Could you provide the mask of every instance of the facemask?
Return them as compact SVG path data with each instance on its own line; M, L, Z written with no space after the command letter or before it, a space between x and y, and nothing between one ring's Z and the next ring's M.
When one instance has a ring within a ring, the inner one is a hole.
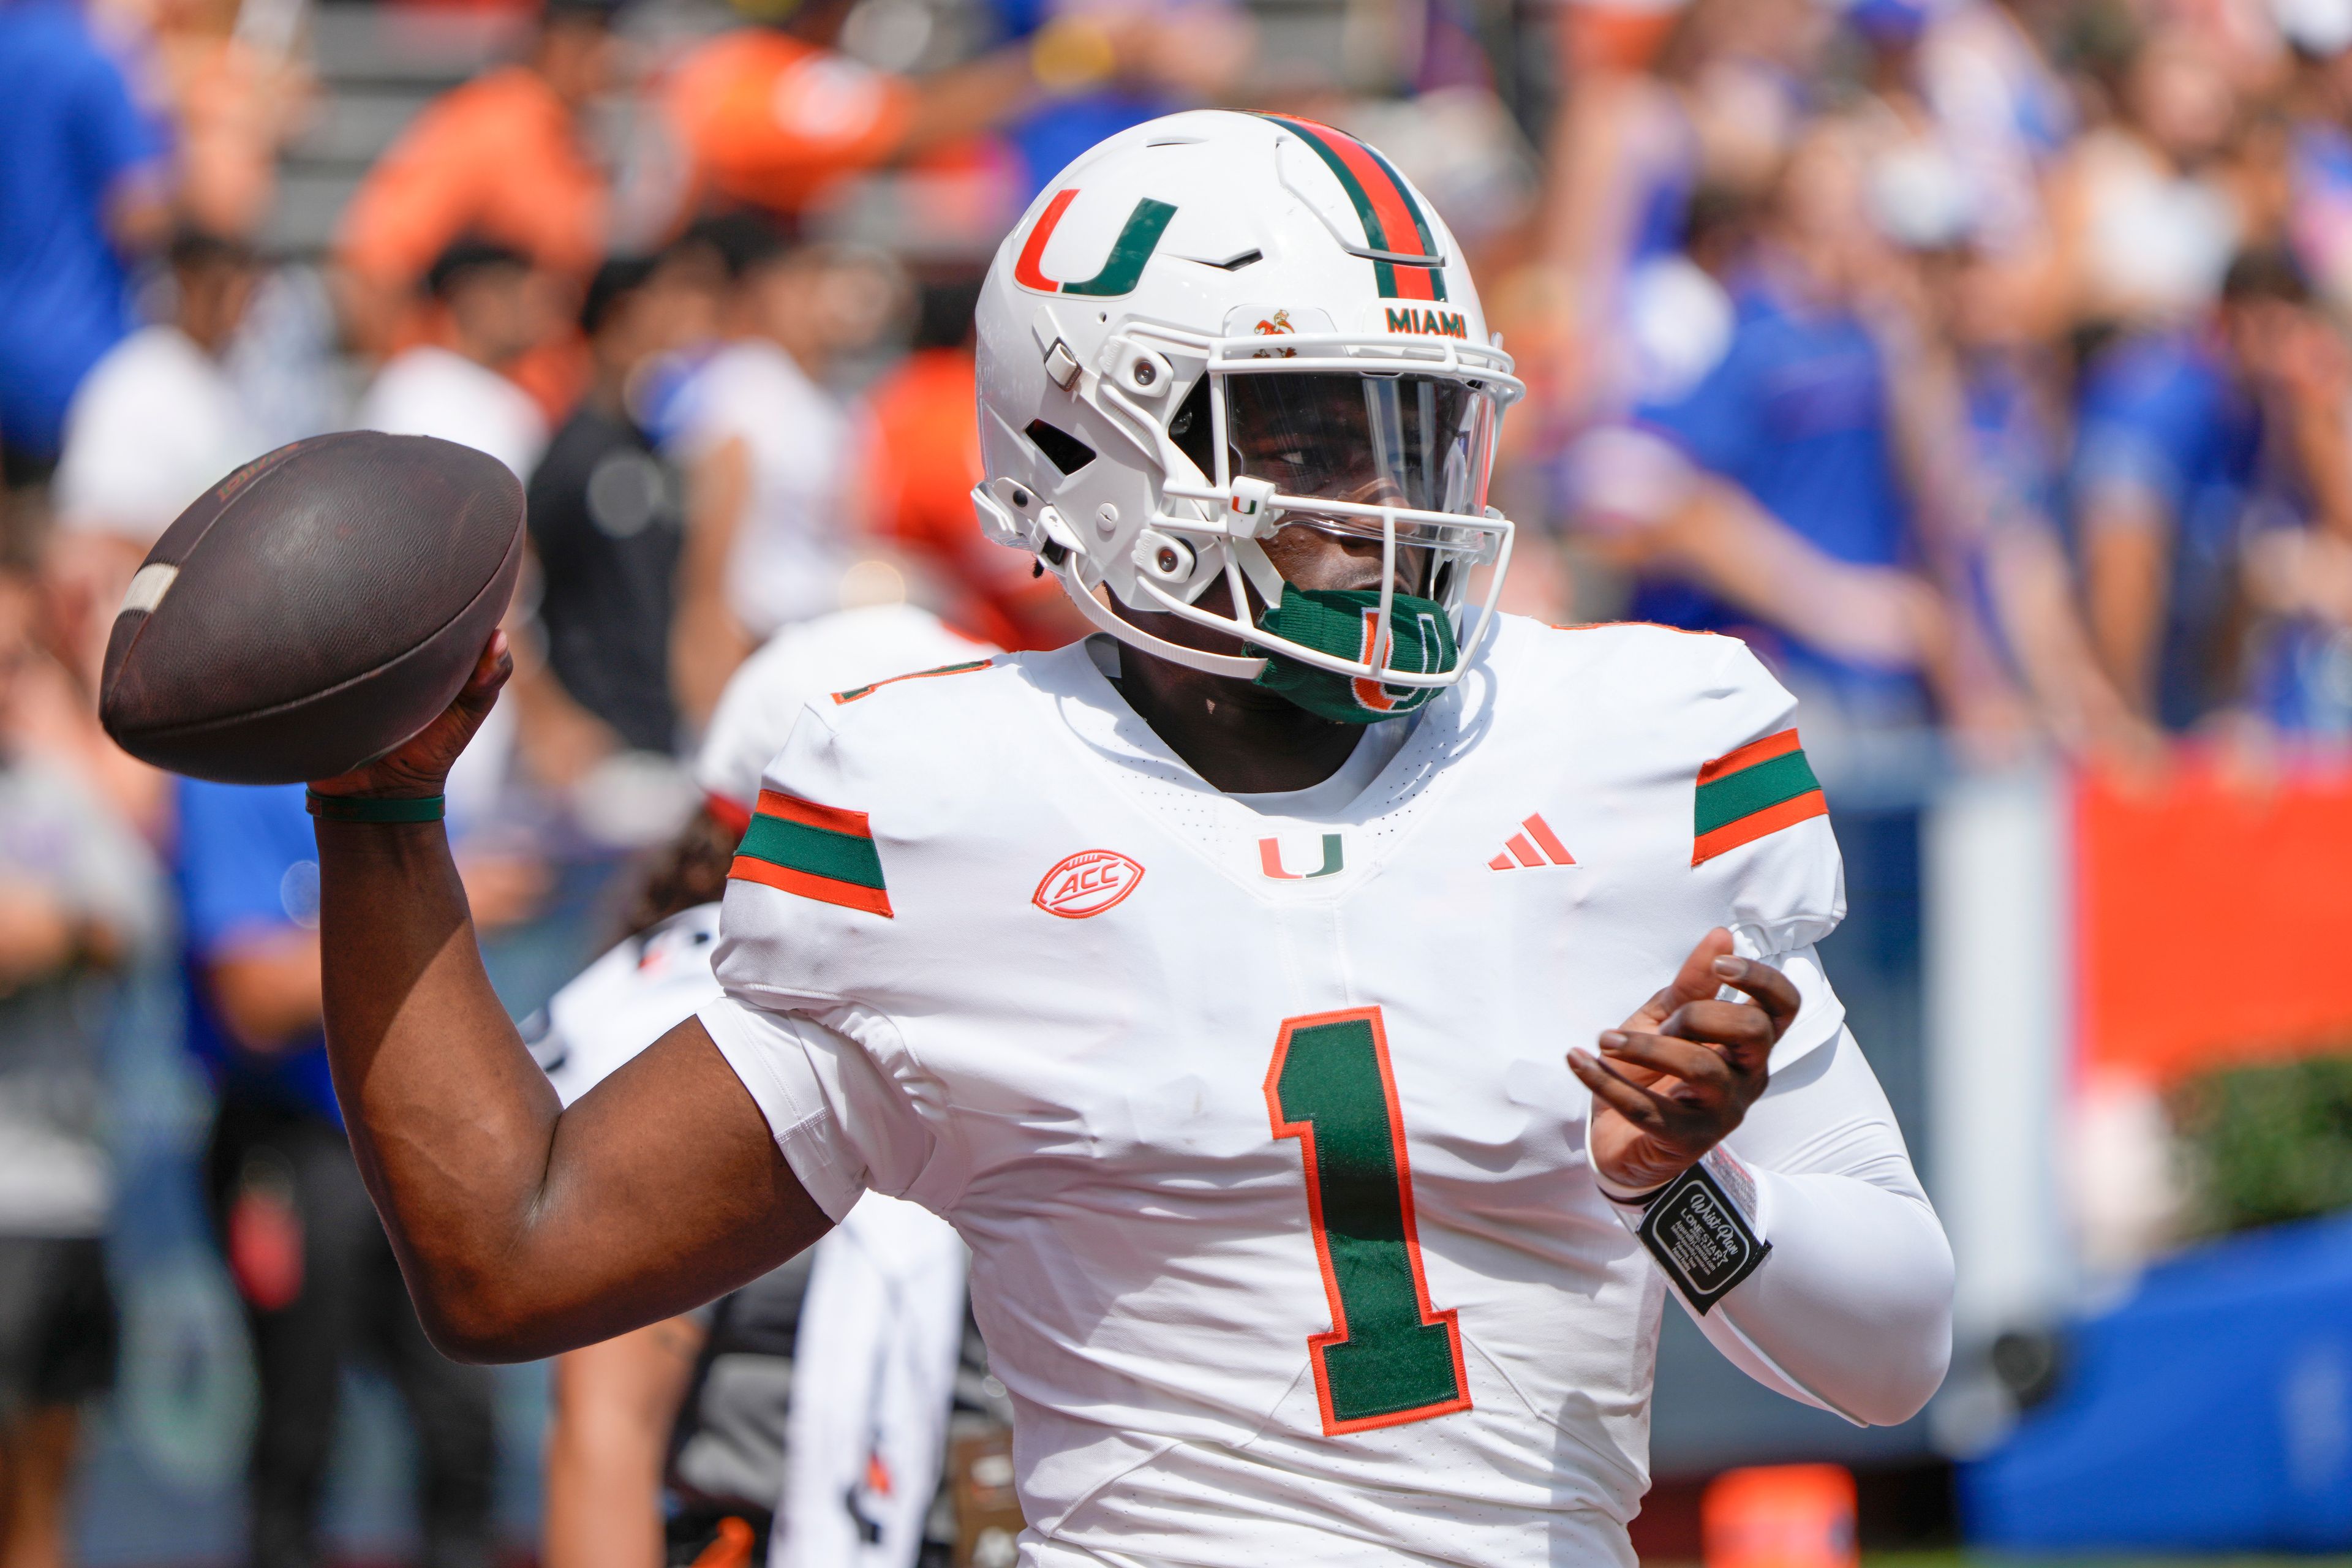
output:
M1372 678L1349 676L1318 668L1276 651L1253 647L1249 651L1266 657L1266 666L1254 683L1322 718L1361 725L1408 713L1425 704L1439 688L1384 686ZM1306 590L1286 584L1279 605L1258 617L1263 628L1297 644L1350 660L1371 660L1380 597L1378 590ZM1430 674L1451 671L1459 655L1450 615L1435 601L1400 593L1393 597L1391 625L1391 649L1383 664L1390 668Z

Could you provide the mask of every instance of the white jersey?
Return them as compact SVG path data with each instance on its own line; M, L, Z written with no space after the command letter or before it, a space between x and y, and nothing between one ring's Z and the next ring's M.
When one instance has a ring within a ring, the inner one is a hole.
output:
M697 782L710 797L751 808L764 767L782 748L794 721L812 700L903 673L988 658L999 650L956 631L926 608L901 603L838 611L783 628L748 658L730 679L712 713L694 769Z
M708 904L688 909L617 944L557 992L544 1010L523 1024L525 1038L564 1106L568 1107L719 993L711 961L718 934L719 905Z
M964 1321L964 1249L948 1226L912 1205L870 1194L816 1246L795 1340L790 1407L736 1413L772 1423L765 1447L785 1452L785 1470L769 1479L777 1501L768 1568L910 1568L921 1549L926 1515L938 1482ZM563 987L523 1028L535 1058L567 1107L720 992L711 966L720 906L709 904L688 909L618 944Z
M1811 952L1843 914L1841 862L1782 689L1737 640L1633 625L1564 630L1508 617L1465 679L1412 719L1375 727L1339 779L1293 796L1231 797L1208 787L1130 711L1097 662L1116 656L1105 640L813 703L772 768L726 897L718 969L729 996L701 1012L813 1196L837 1213L866 1187L909 1197L952 1221L971 1248L974 1311L1015 1407L1026 1563L1354 1564L1371 1548L1448 1564L1633 1563L1624 1529L1646 1487L1647 1415L1664 1281L1595 1184L1585 1152L1590 1098L1562 1060L1644 1003L1714 925L1795 979L1805 1006L1774 1054L1775 1073L1841 1035L1842 1011Z

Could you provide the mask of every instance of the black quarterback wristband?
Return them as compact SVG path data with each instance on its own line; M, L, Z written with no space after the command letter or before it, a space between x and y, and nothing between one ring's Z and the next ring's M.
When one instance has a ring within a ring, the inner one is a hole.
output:
M439 795L414 797L379 797L323 795L314 791L306 791L307 809L311 816L324 821L371 824L418 824L442 821L446 815L446 795Z
M1702 1316L1762 1264L1772 1245L1759 1235L1753 1217L1756 1207L1754 1181L1729 1153L1717 1148L1661 1188L1637 1198L1612 1200L1643 1215L1633 1232L1695 1311Z

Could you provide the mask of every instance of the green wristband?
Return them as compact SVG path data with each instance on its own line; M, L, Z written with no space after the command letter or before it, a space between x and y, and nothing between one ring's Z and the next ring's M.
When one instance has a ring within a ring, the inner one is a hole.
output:
M311 816L326 821L373 824L415 824L442 821L446 814L446 797L438 794L427 796L397 798L324 795L307 790L307 808Z

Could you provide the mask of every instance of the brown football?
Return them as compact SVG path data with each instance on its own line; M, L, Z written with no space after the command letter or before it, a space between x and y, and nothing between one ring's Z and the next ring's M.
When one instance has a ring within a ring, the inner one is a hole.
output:
M359 430L299 440L236 470L187 509L163 535L134 578L110 632L100 703L105 730L131 754L173 772L229 783L283 784L331 777L388 752L419 731L455 698L507 605L524 554L523 488L498 459L444 440Z

